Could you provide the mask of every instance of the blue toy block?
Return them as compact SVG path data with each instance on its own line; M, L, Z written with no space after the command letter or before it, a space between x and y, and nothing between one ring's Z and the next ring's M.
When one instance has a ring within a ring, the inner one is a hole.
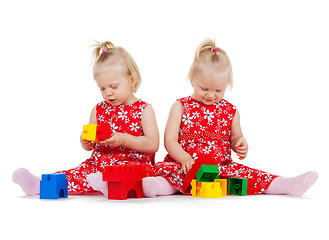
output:
M67 198L68 196L68 181L66 178L66 174L64 173L56 174L58 173L55 173L51 174L42 174L42 179L40 182L40 199L52 199Z

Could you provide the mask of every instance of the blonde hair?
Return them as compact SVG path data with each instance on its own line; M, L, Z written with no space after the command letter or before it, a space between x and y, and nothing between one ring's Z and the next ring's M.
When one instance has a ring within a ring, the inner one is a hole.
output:
M119 60L114 63L120 63L126 72L128 76L132 76L133 80L133 90L135 93L141 84L141 78L139 70L136 63L132 57L124 48L120 47L115 47L113 43L109 41L101 42L96 41L96 43L90 47L94 47L93 54L93 71L94 77L101 69L100 64L110 64L108 65L114 64L108 60Z
M233 85L232 67L230 60L225 51L220 48L216 47L216 42L208 38L197 47L193 62L188 73L188 77L192 83L191 79L197 75L201 74L201 76L206 76L207 72L207 67L211 66L219 70L224 73L228 74L228 85L231 89Z

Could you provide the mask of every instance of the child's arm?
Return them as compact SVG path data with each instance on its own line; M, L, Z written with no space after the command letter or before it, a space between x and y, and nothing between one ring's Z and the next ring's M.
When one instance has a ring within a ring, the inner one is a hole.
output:
M119 133L114 133L111 138L110 138L99 143L102 145L106 145L110 146L117 147L121 145L139 152L148 153L154 153L158 150L159 146L159 134L155 116L153 108L149 105L144 109L141 123L143 130L145 136L140 136L136 137L129 134Z
M83 148L87 151L90 151L94 149L95 144L91 142L86 140L82 140L82 135L81 133L80 140L81 144ZM90 116L89 124L97 124L96 113L96 105L92 110Z
M188 171L191 167L194 162L194 160L182 147L178 142L179 132L183 111L182 106L180 102L176 101L173 105L170 111L165 131L164 141L165 147L168 152L170 156L178 162L182 164L182 168L181 170L183 174L187 174Z
M236 152L240 160L244 160L247 155L248 149L248 145L244 137L243 136L240 124L240 116L238 110L237 110L231 125L231 133L230 140L231 146L233 151Z

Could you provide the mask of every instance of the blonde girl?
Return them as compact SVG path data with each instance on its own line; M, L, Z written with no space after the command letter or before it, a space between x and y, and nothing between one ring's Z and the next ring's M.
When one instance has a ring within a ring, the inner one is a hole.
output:
M238 158L242 160L246 158L248 150L248 144L242 133L240 122L240 115L236 107L223 98L227 87L232 87L232 68L230 60L225 51L216 46L215 42L209 39L199 45L196 51L195 56L188 75L194 90L192 95L178 99L173 105L170 111L165 131L165 146L168 152L163 162L157 163L154 167L156 177L148 177L143 180L144 187L151 190L143 193L149 197L172 194L177 191L184 192L182 187L186 180L184 175L189 171L195 160L202 157L211 158L217 163L220 175L224 177L240 177L248 179L248 185L247 194L258 194L262 193L273 194L285 194L295 196L301 196L314 184L318 177L316 172L308 172L293 178L279 177L263 171L251 168L233 161L231 155L231 150L237 153Z
M110 138L95 144L92 142L80 139L82 147L87 151L92 151L91 157L82 163L78 167L68 170L58 172L67 174L69 193L83 193L98 190L107 195L107 189L106 182L102 182L102 173L105 167L111 165L134 165L138 164L153 165L155 153L158 149L159 143L159 135L154 112L151 105L137 98L135 94L141 83L141 77L137 65L132 57L124 48L115 46L109 41L104 41L92 46L94 50L93 76L104 100L96 105L91 111L89 124L105 124L109 126L112 134ZM13 175L13 181L21 186L24 192L28 195L35 195L40 193L39 184L40 178L33 175L26 169L21 168L15 171Z

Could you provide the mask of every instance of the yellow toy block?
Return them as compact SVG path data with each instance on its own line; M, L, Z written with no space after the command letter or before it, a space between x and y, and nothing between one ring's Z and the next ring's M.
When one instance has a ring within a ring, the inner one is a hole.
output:
M222 196L222 190L220 187L220 183L219 181L213 182L197 182L197 180L193 179L191 183L192 189L191 188L191 193L193 197L212 198L221 198Z
M190 192L193 197L199 197L200 195L200 188L201 184L194 179L193 179L191 183L192 188Z
M227 186L227 179L215 179L215 182L219 182L220 183L220 187L222 190L222 196L227 196L227 191L228 193Z
M90 124L86 125L83 125L83 128L82 139L85 140L91 141L98 142L96 136L97 128L97 124Z

